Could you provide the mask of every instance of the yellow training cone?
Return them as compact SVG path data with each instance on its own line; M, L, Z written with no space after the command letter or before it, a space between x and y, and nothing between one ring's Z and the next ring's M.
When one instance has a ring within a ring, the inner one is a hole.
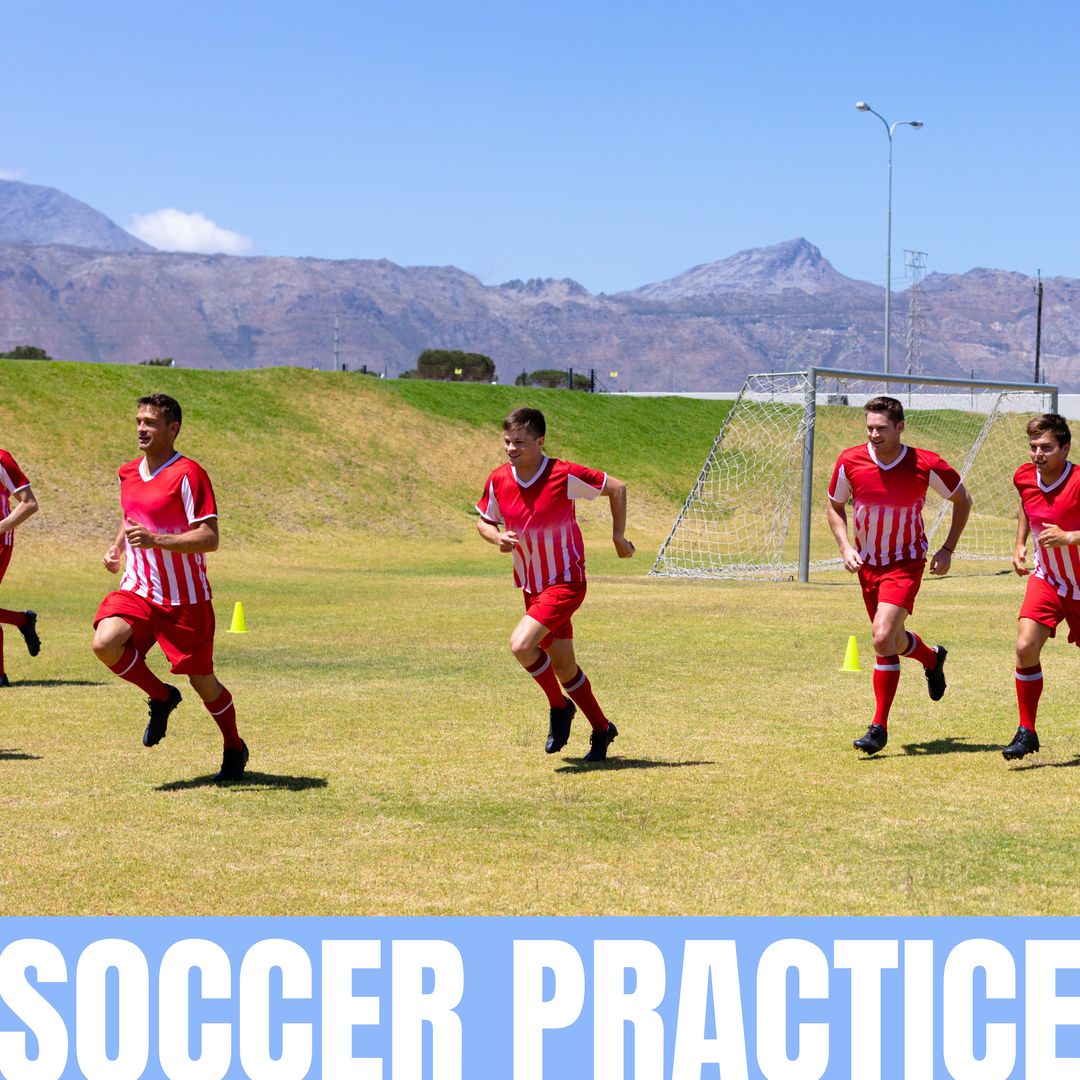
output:
M848 639L844 661L841 671L858 672L862 670L860 666L857 645L857 640L855 635L851 635Z
M234 606L231 624L228 633L247 633L247 628L242 603L237 601ZM857 656L856 658L856 670L857 668Z

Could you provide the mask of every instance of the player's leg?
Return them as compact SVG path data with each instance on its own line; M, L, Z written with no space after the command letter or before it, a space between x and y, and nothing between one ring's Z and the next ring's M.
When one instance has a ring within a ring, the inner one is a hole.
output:
M11 625L18 629L23 637L30 655L37 656L40 650L40 641L36 629L37 613L32 611L19 611L0 608L0 687L9 685L4 662L3 645L3 625ZM0 545L0 581L2 581L9 565L13 548L9 545Z
M1040 749L1036 725L1038 706L1044 684L1041 666L1041 652L1046 642L1054 633L1054 627L1027 617L1021 617L1018 621L1016 652L1015 684L1019 717L1019 725L1011 743L1001 751L1006 760L1015 760Z
M544 692L552 709L564 708L568 702L562 692L549 655L540 647L551 635L551 630L531 615L525 614L511 633L510 648L516 660L536 682Z
M238 733L236 711L231 693L217 678L212 671L208 674L188 674L189 681L220 730L223 740L223 756L221 768L215 779L219 782L239 780L243 778L249 755L247 745Z
M606 716L594 694L589 679L576 662L571 625L569 621L559 632L565 635L554 639L548 649L555 670L564 691L573 703L579 707L589 721L592 730L589 752L584 756L587 761L606 760L608 746L618 734L617 728Z
M223 743L223 755L221 768L215 779L219 782L242 779L249 756L247 745L238 733L236 711L231 693L218 679L214 671L213 651L216 626L212 603L201 603L193 605L183 605L170 611L159 638L160 645L170 661L172 673L186 676L221 732Z
M107 595L99 606L94 622L93 651L100 661L120 678L136 686L147 694L149 718L143 734L143 746L155 746L165 735L169 716L181 701L180 691L159 679L145 663L145 655L154 644L155 632L151 619L151 607L144 599L125 592L114 592Z

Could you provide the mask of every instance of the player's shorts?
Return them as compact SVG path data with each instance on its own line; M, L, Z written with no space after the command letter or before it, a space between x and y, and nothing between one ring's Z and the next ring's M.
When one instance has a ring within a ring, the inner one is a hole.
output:
M925 560L919 559L900 562L881 567L865 565L858 570L863 600L871 620L875 617L879 603L887 603L904 607L909 614L913 613L915 599L920 587L926 564Z
M134 645L142 655L157 642L167 658L174 674L203 675L213 673L213 653L215 629L215 617L211 601L171 606L158 605L130 591L113 591L106 595L95 614L94 626L107 617L120 617L132 626Z
M0 543L0 583L3 580L11 560L13 549L13 545L9 545Z
M1027 580L1025 595L1017 618L1027 618L1050 628L1050 637L1056 636L1056 628L1063 620L1067 622L1069 630L1068 643L1080 645L1080 600L1060 596L1043 578L1030 574Z
M551 631L538 645L543 649L548 648L554 639L573 639L572 616L584 601L586 593L586 582L559 583L548 586L539 593L533 594L523 592L526 613Z

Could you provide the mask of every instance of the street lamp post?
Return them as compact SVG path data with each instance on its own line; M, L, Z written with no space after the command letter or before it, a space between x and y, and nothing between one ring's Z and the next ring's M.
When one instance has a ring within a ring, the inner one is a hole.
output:
M864 101L859 101L854 104L859 111L868 112L879 118L885 127L889 142L888 161L887 227L886 260L885 324L884 343L884 373L888 375L890 368L891 315L891 240L893 135L898 126L909 126L918 129L924 126L922 121L897 121L891 125Z

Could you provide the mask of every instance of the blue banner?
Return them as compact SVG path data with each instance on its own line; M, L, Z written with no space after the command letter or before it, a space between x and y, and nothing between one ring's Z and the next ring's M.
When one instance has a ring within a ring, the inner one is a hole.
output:
M14 1079L131 1077L374 1080L815 1080L822 1077L864 1080L984 1080L1077 1078L1080 1065L1080 924L1071 919L753 918L76 918L0 920L0 1077Z

